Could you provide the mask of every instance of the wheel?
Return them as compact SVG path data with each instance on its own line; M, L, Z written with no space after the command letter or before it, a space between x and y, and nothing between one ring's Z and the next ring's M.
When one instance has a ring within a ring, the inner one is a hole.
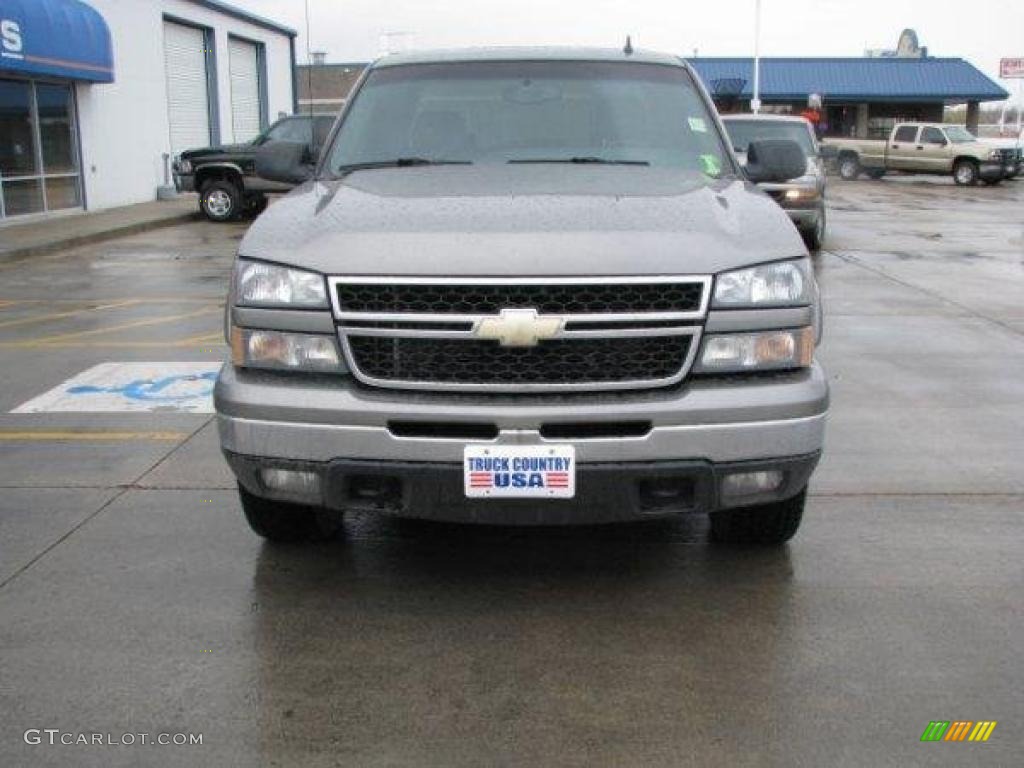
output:
M969 160L960 160L955 165L953 169L953 176L956 184L962 186L974 186L977 182L979 173L977 164L973 161Z
M265 194L259 193L249 193L246 197L246 213L254 217L257 216L265 210L268 204L268 200Z
M887 172L883 169L875 169L867 172L868 177L873 180L878 180L884 177Z
M334 510L276 501L255 496L239 485L238 489L243 512L250 527L257 534L269 540L278 542L323 541L335 538L342 532L343 514Z
M817 251L821 249L823 245L826 229L826 214L824 206L819 209L815 225L812 228L801 230L801 234L807 247L813 251Z
M203 213L209 220L216 222L226 222L232 220L240 213L242 205L242 197L237 185L230 181L222 180L217 180L209 183L203 187L200 200L200 206Z
M780 545L791 539L797 531L801 522L806 496L806 487L798 495L783 501L762 505L718 511L710 514L712 539L718 543L728 544Z
M841 178L845 180L850 181L857 179L861 172L860 164L856 155L847 154L840 157L839 162L839 173Z

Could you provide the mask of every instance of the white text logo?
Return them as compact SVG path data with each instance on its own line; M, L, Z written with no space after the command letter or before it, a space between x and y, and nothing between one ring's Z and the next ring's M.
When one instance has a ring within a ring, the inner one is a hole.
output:
M0 53L3 57L15 59L24 59L22 52L23 44L21 29L19 24L12 20L5 19L0 21L0 43L2 43L2 49Z

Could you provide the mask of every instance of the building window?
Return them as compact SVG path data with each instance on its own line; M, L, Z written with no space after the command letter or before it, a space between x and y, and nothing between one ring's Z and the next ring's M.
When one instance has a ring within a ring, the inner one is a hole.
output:
M29 81L0 79L0 218L71 208L81 207L81 188L74 116L74 104L70 85Z

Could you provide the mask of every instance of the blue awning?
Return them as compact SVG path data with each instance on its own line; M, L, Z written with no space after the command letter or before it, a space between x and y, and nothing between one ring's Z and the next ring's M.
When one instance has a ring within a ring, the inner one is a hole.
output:
M811 58L767 57L761 59L760 94L762 99L784 101L805 100L810 93L822 94L826 102L941 102L945 103L980 102L1007 99L1009 93L968 62L959 58L897 58L839 57ZM713 95L727 95L747 99L752 96L753 58L698 57L689 59Z
M110 32L102 16L94 9L80 0L0 0L0 73L13 72L24 75L51 76L87 81L108 83L114 80L113 58Z

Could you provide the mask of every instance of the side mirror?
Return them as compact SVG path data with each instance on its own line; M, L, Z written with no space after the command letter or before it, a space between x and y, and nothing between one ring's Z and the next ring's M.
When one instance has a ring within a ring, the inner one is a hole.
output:
M751 142L748 147L747 155L746 176L754 183L772 182L779 183L803 176L807 169L807 159L803 150L796 141L785 139L765 139Z
M280 141L271 141L264 144L257 150L255 158L256 174L267 180L296 185L308 180L313 174L312 158L308 146L303 143Z

